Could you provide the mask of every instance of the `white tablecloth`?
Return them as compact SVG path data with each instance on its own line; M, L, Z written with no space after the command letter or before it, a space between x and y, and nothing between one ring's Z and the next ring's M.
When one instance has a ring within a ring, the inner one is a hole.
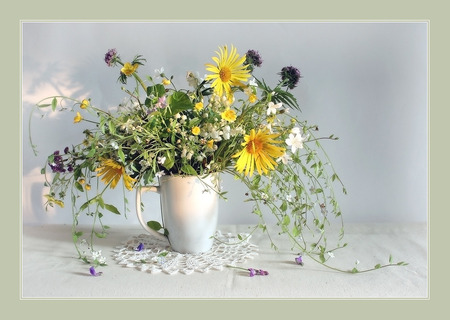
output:
M102 276L94 277L89 274L89 266L78 259L71 238L71 226L61 225L23 226L22 249L22 298L185 298L204 299L215 298L224 299L247 298L251 299L268 298L286 299L325 298L428 298L428 232L426 224L346 224L345 241L349 243L346 248L336 251L333 262L337 266L352 269L355 261L359 259L358 269L370 268L379 263L386 263L391 253L395 261L406 261L409 265L400 267L390 267L372 272L356 274L341 273L326 268L304 257L304 267L295 264L296 252L291 252L288 239L275 237L279 251L273 250L267 237L259 231L253 235L250 241L259 247L258 255L242 264L244 268L255 268L267 270L270 275L249 277L247 273L235 269L211 270L205 273L179 274L171 275L163 273L153 274L120 265L112 259L113 249L127 240L130 236L142 234L143 230L138 226L112 226L108 238L97 241L98 247L108 259L108 266L96 269L103 272ZM234 233L248 232L248 226L219 226L220 231Z

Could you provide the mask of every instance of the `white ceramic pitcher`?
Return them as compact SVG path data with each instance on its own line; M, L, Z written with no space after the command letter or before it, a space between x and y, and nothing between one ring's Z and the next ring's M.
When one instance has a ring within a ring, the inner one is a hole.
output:
M166 237L161 233L150 228L144 219L141 210L141 198L142 192L155 192L160 194L160 202L163 227L168 230L168 239L172 249L177 252L182 253L198 253L205 252L211 249L213 242L213 236L217 228L218 214L218 175L209 175L203 178L195 176L178 176L168 175L160 177L159 182L159 186L145 186L141 187L136 190L136 212L140 223L145 230L151 234L161 239ZM147 208L152 207L147 204Z

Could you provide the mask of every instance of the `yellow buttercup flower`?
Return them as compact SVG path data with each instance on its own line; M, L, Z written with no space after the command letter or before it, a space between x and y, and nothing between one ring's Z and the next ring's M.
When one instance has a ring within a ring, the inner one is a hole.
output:
M74 118L74 123L79 123L83 118L79 112L77 112L75 117Z
M228 108L223 112L221 114L222 119L223 119L230 122L234 122L236 119L237 118L236 113L233 109Z
M191 129L193 130L191 130L194 135L196 135L200 134L201 129L198 127L196 126Z
M253 94L249 96L249 102L252 103L256 102L257 100L257 96L254 94Z
M203 102L199 102L195 104L195 109L198 111L202 110L204 106L203 107Z
M171 83L169 79L165 78L162 80L162 84L165 85L170 85L170 83Z
M214 150L214 140L212 139L208 141L207 141L206 145L208 149Z
M132 183L137 181L126 174L125 169L122 165L111 159L102 159L100 166L94 171L98 171L97 176L103 176L102 181L106 184L111 183L110 188L115 188L121 177L123 177L123 181L126 188L131 191L133 188Z
M249 135L245 135L244 140L246 141L242 145L244 148L233 156L233 158L238 158L235 167L241 174L245 169L245 175L253 176L255 166L259 174L267 174L269 170L273 170L277 163L273 158L280 158L284 153L285 149L274 145L282 142L274 140L279 134L272 134L266 129L256 131L252 129Z
M82 101L82 102L80 106L81 109L86 109L89 105L89 100L85 99L83 100Z
M207 70L214 73L206 76L206 80L213 80L211 85L214 89L214 92L220 96L226 95L228 96L232 95L232 86L242 86L242 82L247 81L250 76L250 72L244 64L246 57L245 55L241 57L237 54L236 49L232 45L230 52L227 46L222 47L224 48L219 47L220 52L216 52L219 57L211 57L217 65L210 64L206 64Z
M90 184L86 184L86 186L85 187L87 191L91 190L91 185Z
M139 65L137 64L131 65L132 64L128 63L129 62L125 63L123 67L121 68L121 72L127 76L131 76L137 69Z

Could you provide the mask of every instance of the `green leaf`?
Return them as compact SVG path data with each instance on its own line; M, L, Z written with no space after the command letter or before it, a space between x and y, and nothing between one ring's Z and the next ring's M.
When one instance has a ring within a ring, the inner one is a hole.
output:
M286 215L283 217L282 224L282 225L287 226L290 224L290 219L288 215Z
M173 152L169 151L167 151L166 154L166 159L163 165L167 170L170 170L173 166L175 162L174 160L174 156Z
M94 156L96 152L96 149L92 148L86 156L88 158L90 158Z
M185 110L191 109L193 108L193 104L190 99L188 95L182 92L176 91L169 98L169 103L171 110L172 114L175 114Z
M98 198L96 197L93 198L87 201L80 207L80 211L81 211L85 210L88 206L98 201Z
M79 191L83 192L84 191L82 185L77 181L75 182L75 186Z
M377 266L376 264L374 268L377 269L381 268L381 264L377 264Z
M354 273L358 273L359 272L357 268L356 267L352 269L351 272Z
M101 208L105 208L105 204L102 197L101 196L100 194L97 198L99 205Z
M326 260L324 256L324 253L320 253L319 257L322 263L324 263Z
M113 205L109 204L104 204L105 209L106 209L111 212L115 214L116 214L120 215L120 211Z
M182 171L183 172L189 175L197 175L197 173L194 168L190 165L188 164L184 164L186 165L183 165L181 169Z
M123 164L125 164L126 163L125 156L123 152L121 145L118 150L118 155Z
M57 104L57 100L55 96L52 100L52 104L51 102L52 107L52 111L55 111L56 109Z
M291 232L293 237L297 237L301 234L299 229L295 226L293 227Z
M147 95L149 96L153 95L158 98L164 96L165 92L165 89L163 85L161 84L155 84L157 85L147 87Z
M97 237L100 238L104 238L108 235L107 234L103 232L104 233L94 232Z
M78 241L79 237L76 233L74 234L73 235L73 242L76 243Z
M156 231L158 231L163 228L161 224L157 221L148 221L147 223L148 227Z
M392 263L393 262L393 258L391 254L389 257L389 263Z

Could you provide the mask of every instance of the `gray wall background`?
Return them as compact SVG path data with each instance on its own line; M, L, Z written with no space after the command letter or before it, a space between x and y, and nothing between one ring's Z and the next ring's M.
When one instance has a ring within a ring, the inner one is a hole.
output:
M237 22L97 22L23 22L22 29L23 174L23 222L27 224L72 223L70 205L63 209L44 211L42 195L46 192L40 172L47 156L55 150L79 141L81 134L80 126L72 125L73 113L55 114L42 120L35 116L32 122L33 137L40 151L38 157L34 156L28 142L28 120L32 106L42 98L53 95L65 95L77 97L90 97L97 105L106 109L119 103L124 95L119 90L120 84L116 82L118 69L107 68L102 59L108 49L115 47L124 60L131 59L137 54L141 54L148 60L145 68L139 69L142 75L145 69L149 74L162 67L168 75L174 75L177 87L187 87L184 78L186 71L198 71L202 77L206 72L203 64L211 62L219 45L234 44L242 55L249 49L258 50L265 62L255 73L273 85L278 79L277 73L285 66L292 65L300 70L303 77L294 92L302 108L299 116L319 126L321 135L335 134L339 141L323 143L336 169L346 186L349 195L337 194L346 222L427 222L428 76L428 25L424 22L274 22L249 23ZM257 219L250 212L250 204L244 202L245 187L230 176L223 176L223 185L229 192L229 200L221 203L219 224L255 223ZM138 224L134 211L134 192L129 192L130 208L126 219L113 215L103 217L106 224ZM107 199L121 208L122 193L119 189ZM146 196L155 205L155 212L160 212L157 196Z

